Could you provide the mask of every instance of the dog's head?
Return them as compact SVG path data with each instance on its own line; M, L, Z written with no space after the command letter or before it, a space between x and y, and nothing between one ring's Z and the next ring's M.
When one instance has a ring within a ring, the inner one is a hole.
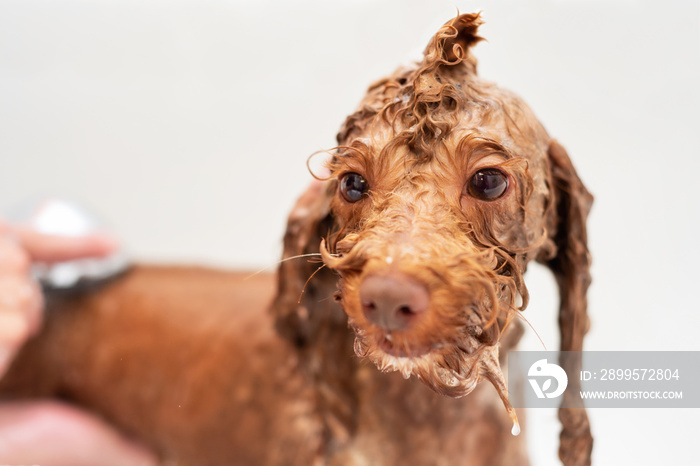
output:
M585 220L592 199L579 180L563 148L550 138L527 105L517 96L479 79L470 47L481 39L477 34L479 15L466 13L445 24L431 40L420 63L400 70L370 87L358 110L347 118L338 136L338 145L329 164L330 178L311 186L291 215L285 245L285 257L320 251L325 265L339 274L337 297L355 333L355 353L372 361L382 370L399 370L406 376L414 374L438 392L456 397L468 394L484 376L504 392L498 364L498 342L509 322L526 307L528 294L522 278L529 260L534 259L549 265L557 276L562 293L562 350L579 350L587 325L585 293L589 280ZM309 305L293 303L313 270L285 263L280 270L280 291L274 308L287 323L292 315L299 328L301 307L309 320Z

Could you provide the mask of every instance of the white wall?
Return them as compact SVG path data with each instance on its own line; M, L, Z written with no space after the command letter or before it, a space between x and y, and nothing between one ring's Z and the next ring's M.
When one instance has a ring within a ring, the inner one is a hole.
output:
M700 4L696 1L427 1L324 1L2 0L0 4L0 213L26 199L48 193L80 199L113 224L134 256L143 260L208 263L222 266L265 267L277 260L286 212L309 179L304 162L313 151L332 146L337 128L371 81L418 55L433 32L458 11L484 10L483 42L476 49L481 74L523 95L549 129L568 149L584 181L597 198L590 221L591 248L595 262L589 309L594 323L586 347L598 350L700 350L696 264L700 261L697 236L700 207L696 178L700 164ZM591 415L596 442L595 464L694 464L697 410L592 410ZM554 283L541 268L530 271L532 302L526 314L550 349L557 348ZM536 411L530 414L533 465L556 464L557 424L554 412ZM531 332L523 347L537 350L539 344Z

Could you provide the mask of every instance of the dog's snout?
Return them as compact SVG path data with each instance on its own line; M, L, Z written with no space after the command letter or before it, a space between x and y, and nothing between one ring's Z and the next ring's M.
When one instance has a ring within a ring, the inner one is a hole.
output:
M417 316L427 310L429 303L429 294L427 289L424 285L401 273L394 273L383 275L370 275L363 280L360 286L359 294L364 314L370 322L387 330L403 330L409 328L415 320Z

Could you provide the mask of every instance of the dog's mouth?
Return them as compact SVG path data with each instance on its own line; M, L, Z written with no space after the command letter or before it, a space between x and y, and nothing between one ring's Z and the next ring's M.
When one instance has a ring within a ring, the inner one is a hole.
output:
M361 332L356 325L351 324L356 334L365 334L365 338L357 337L367 343L360 343L360 347L367 346L372 346L392 357L405 358L414 358L421 357L429 353L439 353L452 349L470 355L476 352L480 346L486 344L485 333L482 326L476 325L465 327L463 334L473 336L462 341L456 341L448 342L444 340L439 340L431 342L419 339L409 332L387 330L380 328L374 327L371 332Z
M355 352L358 357L369 358L382 370L400 370L407 379L411 375L420 376L421 361L429 361L453 373L458 380L470 378L472 369L486 347L497 347L497 342L491 338L485 338L485 334L492 334L479 325L464 326L460 331L453 330L460 336L449 340L445 337L427 337L419 332L389 330L350 318L349 323L355 334ZM457 397L467 395L446 387L440 387L436 383L435 390L450 396ZM452 380L451 376L446 378Z
M390 356L401 358L413 358L420 357L436 349L436 347L428 344L406 344L406 336L397 332L380 330L376 332L372 343L380 350Z

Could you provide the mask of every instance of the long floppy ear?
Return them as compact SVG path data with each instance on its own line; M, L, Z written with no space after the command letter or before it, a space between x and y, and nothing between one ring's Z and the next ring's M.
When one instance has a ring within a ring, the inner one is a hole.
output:
M583 339L589 327L586 293L592 279L589 272L591 260L587 245L586 221L593 199L580 180L564 148L555 141L550 141L548 152L551 170L555 220L554 239L557 249L556 255L546 263L555 275L560 293L559 323L560 327L561 351L581 352L583 348ZM580 381L578 375L581 369L581 357L561 354L560 363L570 376L562 403L566 408L559 408L561 427L559 456L565 466L590 465L593 440L587 415L580 394Z
M318 273L312 280L308 280L322 265L319 252L321 240L327 237L333 226L333 221L330 211L330 198L335 185L333 181L324 181L314 180L300 197L289 215L284 240L282 261L278 269L277 294L270 309L276 319L276 327L280 333L298 345L303 345L312 330L310 303L332 296L335 289L336 280L327 273ZM311 255L307 257L294 258L301 255Z

